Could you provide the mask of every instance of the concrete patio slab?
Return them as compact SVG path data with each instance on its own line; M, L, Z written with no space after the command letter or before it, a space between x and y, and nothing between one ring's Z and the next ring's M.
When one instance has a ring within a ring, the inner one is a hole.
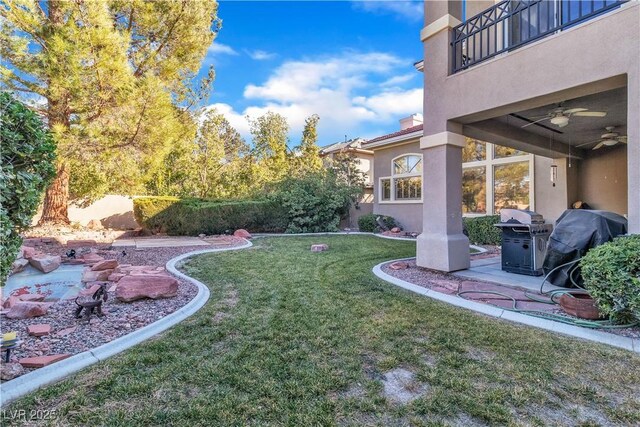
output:
M530 276L511 273L506 272L501 269L501 256L475 260L471 260L471 267L465 270L461 270L453 273L454 275L474 280L485 281L497 283L504 285L521 287L533 291L539 291L544 276ZM544 290L546 291L560 288L545 282Z

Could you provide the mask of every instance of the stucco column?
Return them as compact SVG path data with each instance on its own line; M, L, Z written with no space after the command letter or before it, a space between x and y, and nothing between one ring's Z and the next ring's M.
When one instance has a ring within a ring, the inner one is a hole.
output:
M423 230L417 240L417 264L422 267L449 272L469 268L470 264L469 239L463 234L462 221L462 149L465 145L465 138L461 135L447 131L423 137L420 141L423 154Z

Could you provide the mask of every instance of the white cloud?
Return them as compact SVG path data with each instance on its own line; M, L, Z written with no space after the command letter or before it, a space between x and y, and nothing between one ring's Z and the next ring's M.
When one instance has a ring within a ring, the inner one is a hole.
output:
M374 0L372 1L353 1L355 9L358 9L369 12L380 13L388 13L393 14L402 19L409 19L417 22L423 18L424 9L424 4L422 1L410 0L396 0L392 1L380 0Z
M411 72L413 73L409 73L392 77L380 84L382 86L388 87L400 85L404 83L406 83L414 79L418 74L417 72Z
M322 143L330 143L332 138L341 139L345 133L352 137L371 130L396 125L398 119L413 113L422 112L422 88L401 89L388 84L384 86L376 82L380 81L400 83L408 81L406 70L412 67L411 61L386 53L361 53L349 51L338 55L285 62L275 69L263 84L247 84L243 96L249 106L238 112L228 104L213 104L246 139L250 136L245 116L255 118L270 111L285 115L291 127L292 143L296 145L306 117L316 113L320 116L319 135Z
M263 50L245 50L245 51L252 59L261 61L262 60L267 60L275 58L277 56L275 53L271 53Z
M214 41L209 47L206 54L215 56L216 55L238 55L238 52L231 47L227 45Z

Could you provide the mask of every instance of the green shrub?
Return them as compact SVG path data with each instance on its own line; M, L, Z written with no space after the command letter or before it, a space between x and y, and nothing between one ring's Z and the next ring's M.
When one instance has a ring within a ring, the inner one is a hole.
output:
M397 224L394 218L389 216L382 215L376 214L367 214L362 216L358 219L358 223L359 231L364 232L377 232L381 230L376 220L379 216L387 228L390 229L397 226Z
M340 219L346 214L358 190L351 186L342 182L333 171L322 171L299 177L287 178L275 186L274 193L268 197L285 208L287 212L288 223L286 233L334 232L339 230Z
M45 126L36 114L21 103L16 101L8 92L0 93L0 154L1 158L0 181L0 284L4 284L22 241L18 233L29 226L41 200L42 193L55 174L55 145Z
M500 223L500 219L499 215L494 215L492 216L487 216L467 218L463 218L463 226L471 244L482 245L501 245L501 230L493 225Z
M596 302L601 312L616 321L624 323L640 319L640 235L617 237L611 242L599 246L588 251L579 263L585 287Z
M142 197L134 200L134 215L138 223L144 228L153 232L162 232L172 235L220 234L242 228L252 232L279 232L284 230L287 225L286 210L275 202L266 200L260 201L229 201L194 199L181 199L170 197Z

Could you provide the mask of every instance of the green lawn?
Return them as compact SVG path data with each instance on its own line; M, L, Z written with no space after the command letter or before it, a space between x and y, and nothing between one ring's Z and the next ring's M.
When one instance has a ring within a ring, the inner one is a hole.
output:
M640 422L640 357L621 350L567 338L471 313L399 289L374 278L370 269L382 260L413 256L416 244L365 236L259 238L249 250L199 256L188 263L184 270L211 286L212 298L198 313L161 336L55 385L44 389L13 404L10 409L57 409L60 418L54 424L143 426L156 425L212 426L243 425L487 425L596 425L600 424L633 425ZM414 389L425 393L405 406L384 398L382 381L386 372L399 367L415 373ZM330 251L311 254L310 243L329 243Z

